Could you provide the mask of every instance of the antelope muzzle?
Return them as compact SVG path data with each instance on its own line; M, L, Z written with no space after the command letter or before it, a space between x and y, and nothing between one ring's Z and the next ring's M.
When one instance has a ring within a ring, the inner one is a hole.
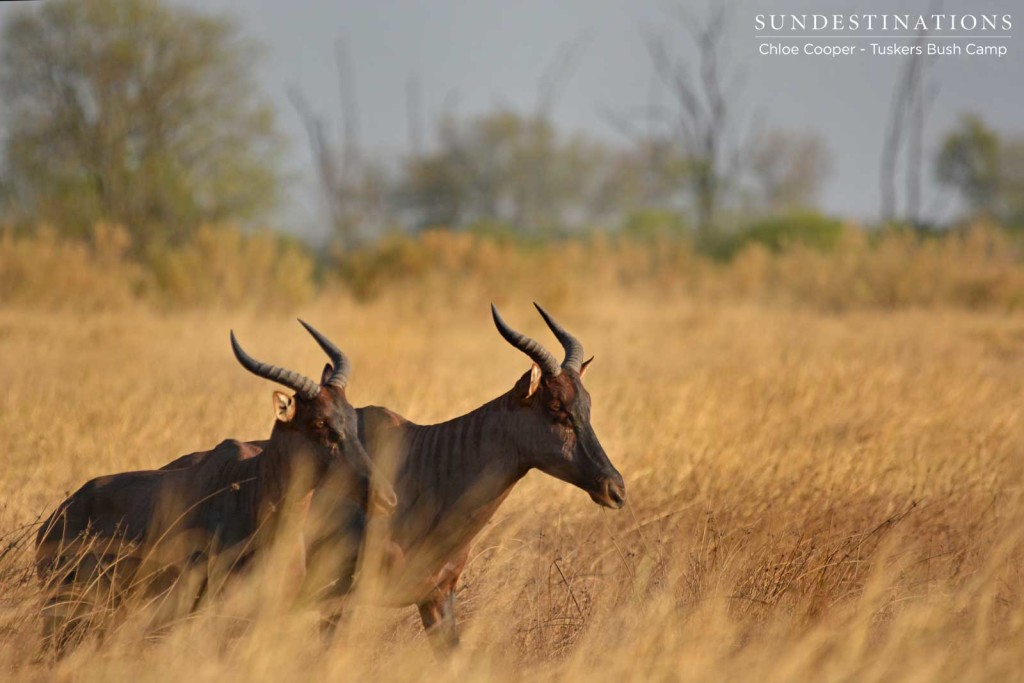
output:
M605 507L613 509L620 509L624 506L626 498L625 486L621 475L616 471L608 475L602 477L598 482L596 490L589 493L592 500L596 503Z

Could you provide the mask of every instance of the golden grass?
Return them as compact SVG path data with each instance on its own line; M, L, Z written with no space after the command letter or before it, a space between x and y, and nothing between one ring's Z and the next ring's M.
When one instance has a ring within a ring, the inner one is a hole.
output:
M662 235L644 239L598 234L559 241L529 243L496 236L441 230L387 237L359 250L316 254L295 242L269 232L244 233L232 225L205 225L184 244L133 255L129 233L116 225L97 224L86 241L63 238L48 228L21 235L0 227L0 306L31 307L38 310L115 311L142 306L168 311L217 308L286 311L309 304L316 297L341 292L367 302L379 297L401 297L417 308L436 305L435 292L444 291L447 305L469 305L484 292L527 291L554 306L567 301L586 300L595 289L643 297L686 296L720 302L748 301L831 312L859 310L950 307L974 310L1016 310L1024 306L1024 252L1019 235L982 222L963 229L926 237L902 231L870 232L849 225L839 234L834 249L824 251L794 242L775 252L758 243L747 243L729 262L718 262L696 251L688 239Z
M298 312L338 341L353 359L352 401L387 405L422 423L461 414L509 388L526 368L523 357L499 339L485 306L493 296L511 324L553 345L529 303L533 293L559 298L550 308L598 356L586 380L593 396L595 429L627 482L629 505L618 513L599 509L582 493L536 472L523 480L476 543L459 598L464 647L450 663L438 666L429 652L414 609L360 608L346 634L327 651L320 646L310 615L261 620L241 633L214 607L158 639L144 643L126 626L101 645L88 643L60 662L37 661L37 595L23 544L0 556L0 676L7 680L497 680L880 681L1013 679L1024 673L1024 504L1022 500L1024 320L1007 314L946 309L828 313L757 303L706 304L687 296L594 286L551 292L539 277L512 296L471 281L457 291L432 289L405 298L395 291L361 304L334 294ZM234 328L253 355L315 375L325 361L291 316L248 313L48 313L8 307L0 310L0 440L3 444L0 529L9 538L91 476L127 469L156 467L185 452L212 446L224 437L263 438L271 427L270 385L242 371L230 355L226 330Z
M122 310L142 304L165 309L224 307L239 307L287 309L311 299L315 290L313 260L303 247L271 232L244 233L233 225L201 226L187 243L156 249L142 256L131 254L131 234L120 226L100 223L94 226L87 240L67 238L46 226L28 235L18 235L0 225L0 304L51 310L102 311Z

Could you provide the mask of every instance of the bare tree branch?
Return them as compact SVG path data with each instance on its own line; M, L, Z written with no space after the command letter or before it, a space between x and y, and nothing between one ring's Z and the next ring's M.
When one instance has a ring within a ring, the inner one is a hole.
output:
M352 178L353 174L358 172L362 162L361 153L359 121L359 112L354 81L354 75L348 50L347 43L340 37L335 43L335 55L338 72L339 95L341 108L343 136L343 147L342 172L344 179L348 180Z
M287 92L288 97L299 116L306 132L317 174L317 178L327 210L332 229L337 230L342 223L339 202L339 195L342 183L334 152L326 136L324 122L312 110L308 102L296 86L290 86ZM348 235L343 235L342 239L347 239Z
M406 87L407 116L410 148L413 156L418 157L422 155L423 147L423 115L419 79L412 73L407 80Z
M539 80L538 89L538 98L535 112L538 119L547 119L578 65L584 51L590 40L589 35L583 34L573 40L562 44L552 61L545 68Z
M909 56L901 76L897 80L890 104L889 121L882 151L879 177L881 200L880 214L882 222L887 223L896 219L898 214L898 202L897 179L901 155L905 153L905 175L907 198L905 218L915 225L921 225L921 169L923 165L923 140L928 111L934 103L937 91L926 82L927 68L933 60L925 56L924 45L929 34L928 29L921 29L913 41L914 52ZM941 12L942 0L936 0L930 4L930 13Z

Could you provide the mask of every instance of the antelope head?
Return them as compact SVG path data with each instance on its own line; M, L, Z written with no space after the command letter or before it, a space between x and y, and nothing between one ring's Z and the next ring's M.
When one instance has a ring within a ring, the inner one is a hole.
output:
M564 349L566 355L561 363L536 341L508 327L492 303L492 313L496 327L504 339L528 356L533 362L531 369L517 382L510 395L514 414L512 439L525 466L533 467L580 488L589 494L592 500L602 506L618 509L625 503L625 488L622 476L612 464L600 443L590 421L591 398L582 381L593 358L584 362L583 345L536 303L535 306Z
M390 514L397 505L397 497L390 484L377 470L359 440L356 412L345 396L351 366L347 356L332 342L307 323L299 321L330 358L324 369L319 383L299 373L255 360L242 349L232 330L231 341L234 354L242 366L257 376L276 382L294 391L292 396L276 390L272 396L276 420L274 433L304 443L302 450L312 455L314 473L318 478L344 461L355 475L358 490L367 493L367 506L373 511Z

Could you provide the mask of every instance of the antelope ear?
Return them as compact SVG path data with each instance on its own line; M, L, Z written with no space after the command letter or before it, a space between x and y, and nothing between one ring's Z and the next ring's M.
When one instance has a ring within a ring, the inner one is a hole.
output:
M579 373L581 380L586 373L590 363L595 359L593 355L591 358L582 363L581 368Z
M529 385L527 392L524 398L530 398L535 393L539 386L542 375L542 371L536 363L531 365Z
M274 391L272 397L276 418L282 422L289 422L294 418L296 410L296 404L293 397L279 391Z
M332 375L334 370L331 364L327 363L324 368L321 376L320 383L321 385L325 385Z

